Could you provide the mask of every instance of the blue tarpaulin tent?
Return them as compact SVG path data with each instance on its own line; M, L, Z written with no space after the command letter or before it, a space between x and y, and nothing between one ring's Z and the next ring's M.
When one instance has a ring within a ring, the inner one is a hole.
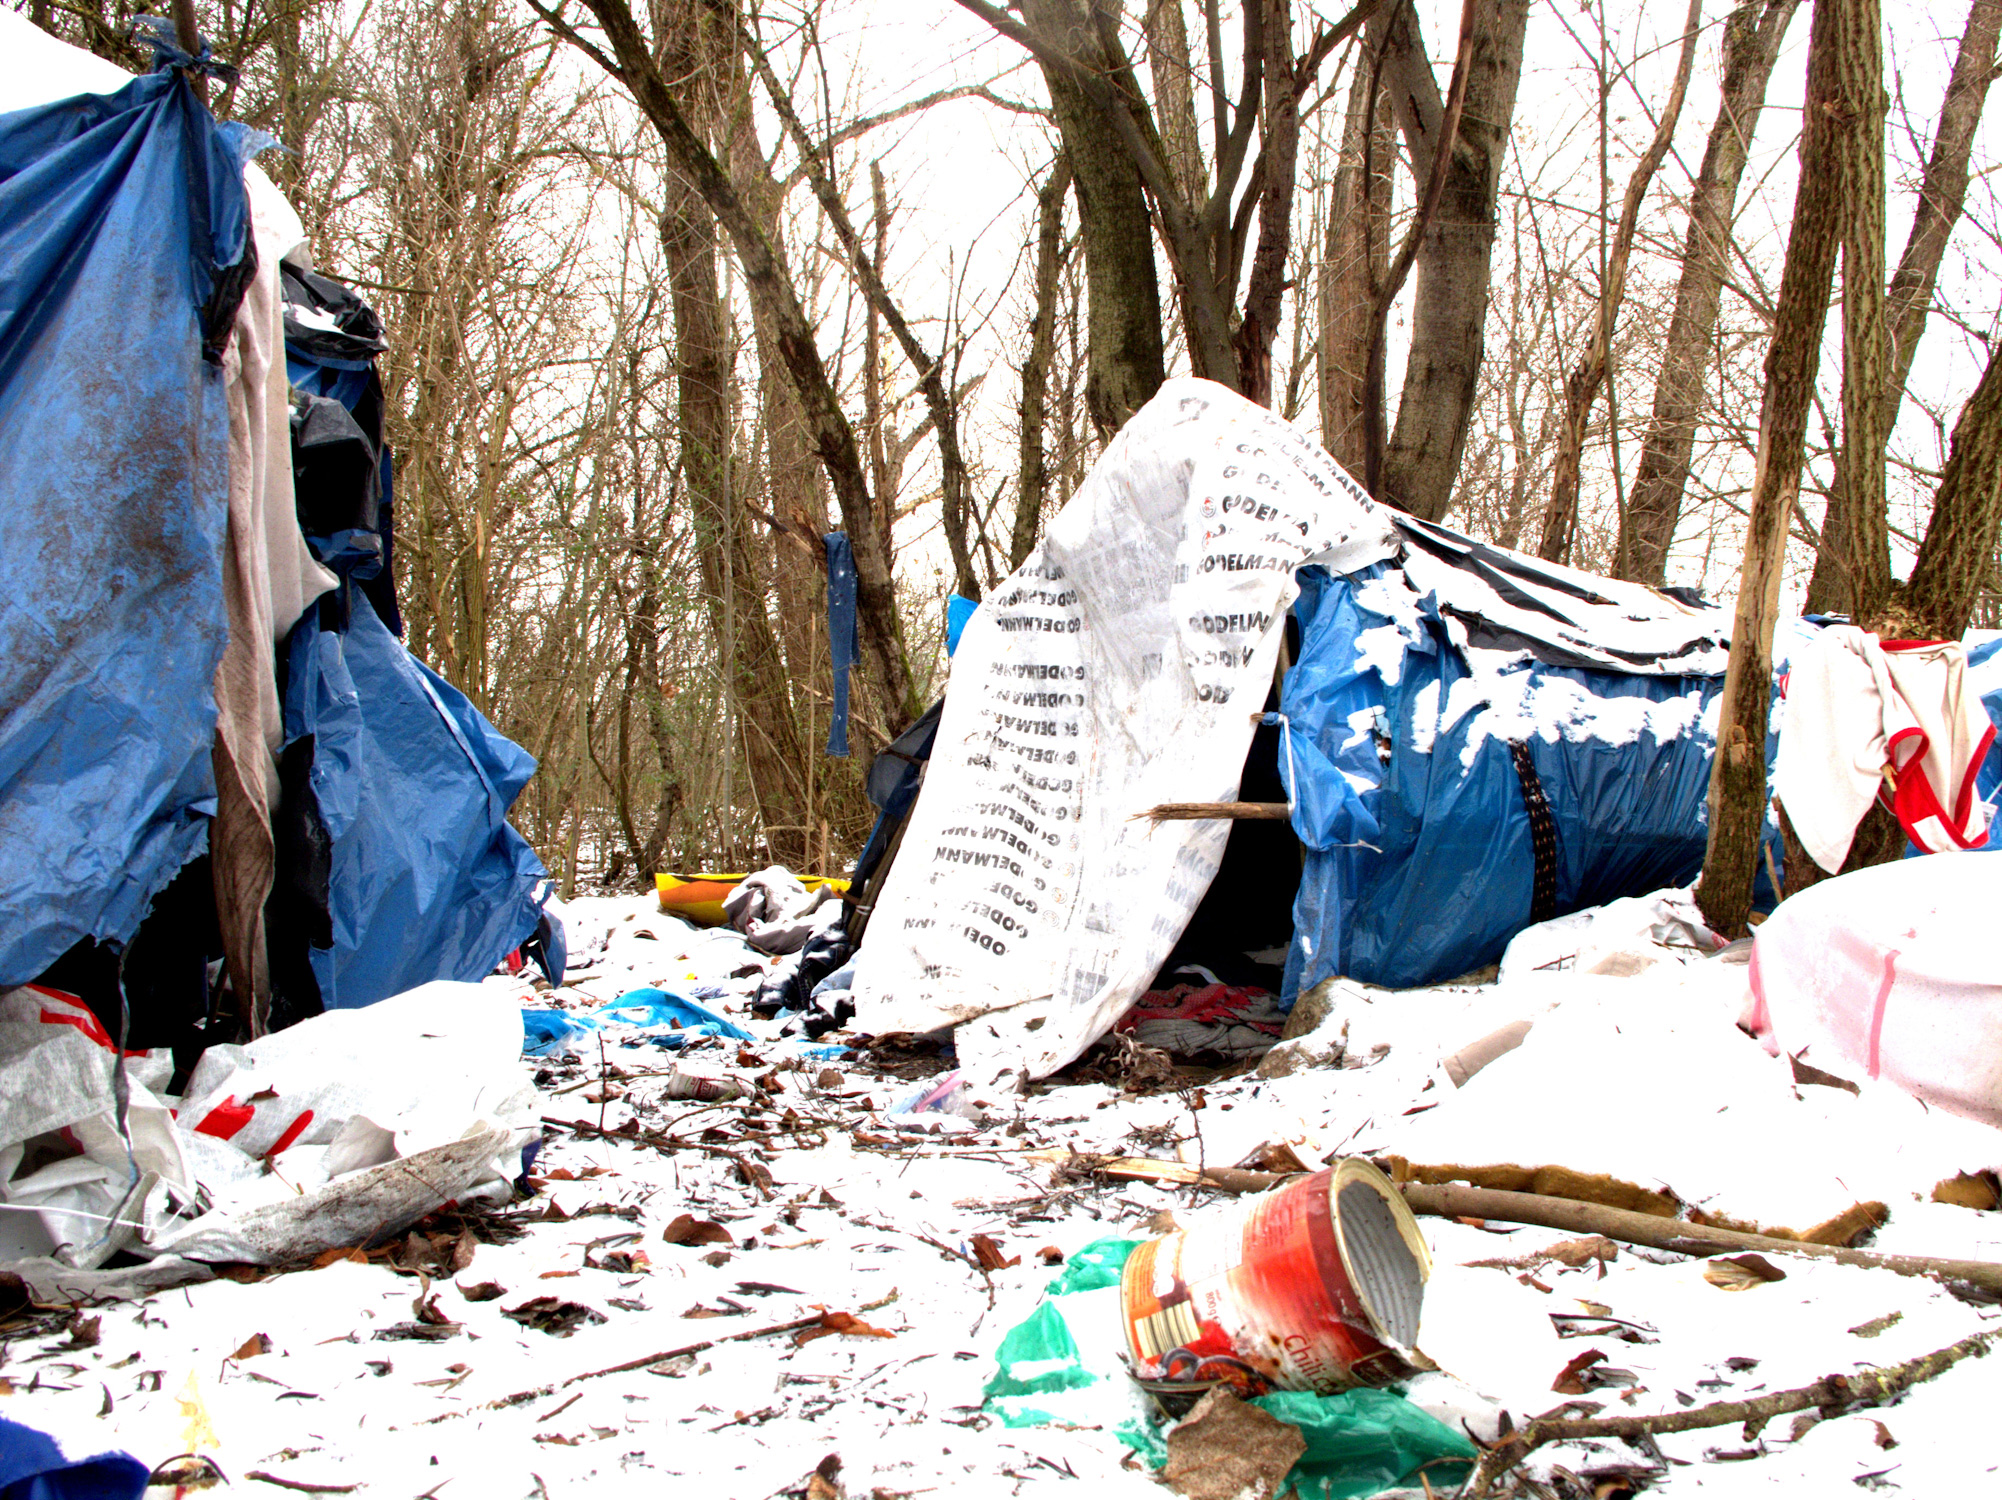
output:
M228 433L221 371L203 357L205 309L217 310L248 249L248 217L239 162L250 139L240 127L216 125L177 74L154 73L109 96L91 95L0 116L0 436L0 782L0 985L30 981L79 939L130 940L155 894L203 847L215 791L210 759L217 715L211 682L226 632L221 577L228 476Z
M209 850L217 708L212 683L226 635L223 552L231 483L229 418L220 358L256 260L242 163L265 139L211 119L179 72L161 71L114 88L88 58L90 92L0 117L0 528L0 987L33 981L79 943L127 944L173 877ZM305 612L271 666L285 714L272 951L293 938L314 995L278 1016L370 1003L434 978L477 979L538 928L543 868L505 818L535 763L398 641L389 563L388 471L372 345L344 349L333 322L321 316L292 352L295 472L324 482L296 495L307 540L342 583ZM378 404L353 431L367 460L351 507L302 456L371 397ZM355 303L343 287L287 267L287 282ZM303 428L296 407L323 398L314 426ZM32 31L36 45L70 51Z

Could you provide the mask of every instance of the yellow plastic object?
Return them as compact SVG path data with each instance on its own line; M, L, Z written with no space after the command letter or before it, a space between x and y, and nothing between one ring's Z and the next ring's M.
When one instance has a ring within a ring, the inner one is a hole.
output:
M699 926L711 927L724 925L727 920L722 903L731 890L746 877L744 873L704 873L686 874L658 873L656 877L659 905L663 911L683 918ZM800 883L811 892L828 886L844 895L851 884L846 878L799 876Z

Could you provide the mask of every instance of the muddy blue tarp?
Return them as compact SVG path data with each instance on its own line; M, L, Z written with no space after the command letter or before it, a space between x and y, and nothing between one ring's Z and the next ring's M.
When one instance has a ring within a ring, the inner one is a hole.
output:
M221 573L228 477L223 375L203 352L229 324L250 253L240 156L256 138L210 119L178 75L157 72L115 92L0 115L0 488L0 986L30 981L79 939L129 940L154 897L204 845L214 793L210 759L216 713L210 682L226 635Z

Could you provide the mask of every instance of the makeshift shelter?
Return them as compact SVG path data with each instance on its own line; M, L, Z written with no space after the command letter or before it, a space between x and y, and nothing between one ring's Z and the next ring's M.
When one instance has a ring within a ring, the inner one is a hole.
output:
M380 330L351 293L285 260L304 251L299 218L249 159L272 141L209 115L176 65L201 67L156 30L160 70L136 79L0 10L0 313L0 493L7 588L0 592L0 990L51 975L114 1018L129 998L134 1041L198 1040L210 1015L209 961L224 956L239 1018L259 1029L335 1006L365 1005L433 979L477 979L538 928L541 865L504 818L534 763L398 642L389 575L388 474L373 361ZM295 411L287 361L307 391Z
M874 905L856 975L857 1024L872 1033L956 1027L960 1054L982 1073L1039 1076L1063 1065L1111 1026L1159 972L1194 918L1225 934L1258 914L1291 910L1282 999L1337 973L1395 988L1437 983L1493 962L1523 926L1587 906L1688 882L1701 866L1717 704L1728 656L1726 613L1685 592L1648 589L1521 557L1378 506L1305 435L1217 385L1175 380L1125 427L1031 558L986 601L963 635L923 786ZM1260 775L1286 800L1297 848L1226 861L1256 833L1226 820L1154 821L1157 804L1227 802Z

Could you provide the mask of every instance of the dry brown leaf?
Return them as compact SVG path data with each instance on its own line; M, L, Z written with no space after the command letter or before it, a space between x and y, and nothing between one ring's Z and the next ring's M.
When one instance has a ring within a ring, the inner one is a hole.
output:
M1872 1419L1872 1425L1875 1430L1874 1442L1881 1449L1887 1450L1898 1446L1898 1441L1890 1432L1886 1425L1880 1420Z
M733 1243L732 1236L723 1226L713 1221L695 1219L692 1215L683 1214L678 1216L663 1229L661 1238L665 1243L686 1245L719 1244L727 1246Z
M470 1287L460 1286L456 1287L466 1301L476 1303L496 1300L505 1295L505 1289L496 1282L486 1281Z
M1021 1256L1006 1257L1000 1244L993 1236L977 1234L970 1240L975 1259L982 1270L990 1272L1020 1266Z
M253 1335L242 1344L229 1358L240 1361L269 1353L272 1347L271 1342L266 1335L260 1332Z
M892 1338L896 1336L893 1332L874 1326L845 1311L826 1311L822 1310L817 1325L800 1330L793 1338L796 1346L833 1334L842 1334L861 1337Z
M1707 1282L1725 1291L1740 1291L1785 1279L1786 1273L1761 1255L1751 1252L1735 1256L1714 1258L1707 1262L1703 1274Z
M1588 1388L1580 1377L1590 1368L1603 1362L1607 1356L1603 1351L1595 1348L1586 1350L1567 1363L1551 1387L1554 1392L1567 1395L1583 1395Z
M809 1479L806 1491L807 1500L844 1500L844 1491L839 1482L841 1459L837 1453L829 1453L822 1459Z

